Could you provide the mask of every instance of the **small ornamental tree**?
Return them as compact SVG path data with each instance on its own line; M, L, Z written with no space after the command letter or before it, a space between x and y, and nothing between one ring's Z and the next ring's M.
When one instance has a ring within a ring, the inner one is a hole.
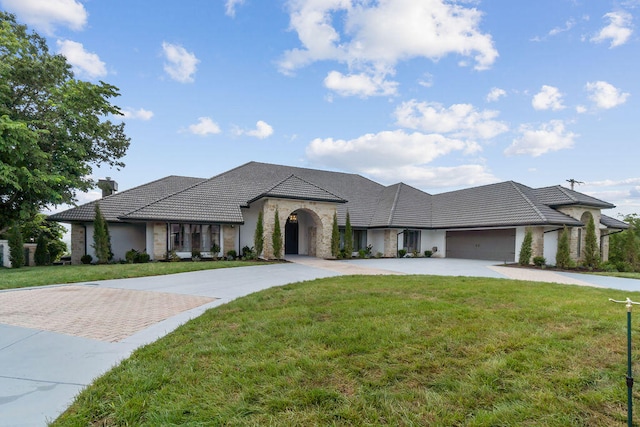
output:
M340 239L338 223L337 218L337 213L334 211L332 228L331 243L331 255L336 258L338 257L340 248Z
M569 238L569 232L566 226L565 226L559 237L558 242L556 257L556 267L565 269L569 267L571 263L570 253Z
M9 252L9 257L11 264L13 268L20 268L25 265L24 250L24 243L22 235L20 228L16 222L12 227L9 232L8 238Z
M597 237L595 231L595 223L592 215L589 215L589 219L586 227L585 244L583 252L584 261L584 265L589 268L594 268L598 267L599 263L599 251L597 243Z
M34 261L36 266L43 266L49 264L49 258L48 243L45 235L42 232L38 238L36 249L34 255Z
M254 244L255 254L258 258L260 256L263 250L264 242L264 236L263 213L262 209L259 213L255 231L254 234Z
M347 210L346 216L345 229L344 246L345 254L347 258L351 258L353 251L353 233L350 221L349 211Z
M93 247L99 264L106 264L112 256L109 232L107 224L102 214L98 203L96 203L95 208L94 229L93 238L94 242Z
M519 263L522 267L530 264L530 260L532 255L532 233L530 229L528 229L525 234L525 236L521 246L519 257Z
M279 260L282 256L281 251L282 253L283 238L280 225L278 208L276 208L274 216L274 225L272 237L273 257Z

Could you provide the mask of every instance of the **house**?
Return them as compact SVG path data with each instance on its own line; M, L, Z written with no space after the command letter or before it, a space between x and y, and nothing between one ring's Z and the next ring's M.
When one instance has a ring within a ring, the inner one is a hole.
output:
M355 252L370 246L373 254L395 258L400 248L412 253L434 252L432 256L493 260L512 263L518 259L519 250L527 229L533 232L533 256L544 256L551 264L555 259L558 237L565 226L570 230L571 257L580 260L588 217L593 217L603 259L607 260L609 235L627 228L627 224L602 214L602 210L614 208L612 204L560 186L535 189L510 181L433 195L403 183L385 186L359 175L255 162L250 162L208 179L177 176L170 176L121 192L116 192L117 186L109 179L100 182L104 198L49 216L50 220L71 223L72 263L79 263L82 255L93 254L93 221L97 202L109 225L115 259L124 259L126 251L133 249L148 252L153 260L165 259L170 250L187 259L196 250L206 257L215 242L224 254L231 249L239 253L244 246L252 247L259 211L264 213L264 258L273 258L271 239L277 209L284 236L284 253L327 258L331 256L331 235L334 212L343 230L348 212L353 230Z

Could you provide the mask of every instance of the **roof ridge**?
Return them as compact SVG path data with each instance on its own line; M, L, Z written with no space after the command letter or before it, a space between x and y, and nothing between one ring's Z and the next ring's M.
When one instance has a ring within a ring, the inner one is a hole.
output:
M542 213L536 204L531 200L529 196L525 194L519 186L526 187L522 184L518 183L514 181L508 181L524 199L535 211L537 213L541 220L547 221L547 220L546 216ZM527 188L531 189L532 188L528 187Z
M267 194L274 189L287 181L292 178L295 178L322 191L327 193L339 199L345 200L343 198L324 188L297 175L293 173L289 175L289 176L282 180L265 192L262 194Z
M392 224L393 218L395 215L395 213L400 194L401 188L403 184L402 182L393 185L397 185L396 194L395 192L394 200L392 204L388 219L388 224Z

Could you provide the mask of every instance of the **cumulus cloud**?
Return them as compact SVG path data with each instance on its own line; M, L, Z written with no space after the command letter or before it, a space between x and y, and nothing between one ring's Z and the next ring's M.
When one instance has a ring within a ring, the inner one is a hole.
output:
M356 0L288 0L290 15L290 28L297 33L301 47L286 51L279 63L280 71L287 74L316 61L329 60L346 64L356 74L362 72L373 75L394 74L397 62L419 57L428 58L435 61L451 54L473 59L477 70L489 69L498 56L491 36L479 30L482 13L474 8L469 8L443 0L402 0L371 2ZM341 25L334 25L334 21L339 21Z
M236 7L241 5L244 4L245 0L226 0L225 9L226 16L227 15L231 17L235 17Z
M491 91L487 94L486 101L489 102L495 102L499 100L502 97L506 96L506 91L502 89L495 87L491 89Z
M562 102L562 95L559 90L555 87L546 85L543 85L540 92L535 95L532 100L532 105L535 110L553 110L555 111L564 109L565 107Z
M79 74L84 75L92 79L107 76L107 71L105 63L101 61L98 55L94 53L87 52L82 44L74 41L66 40L58 40L57 42L59 53L66 57L67 61L72 65L73 71Z
M171 78L182 83L189 83L194 81L194 75L197 70L197 65L200 61L193 53L189 52L183 47L181 45L164 42L162 44L163 51L166 61L164 65L164 69Z
M629 97L629 93L622 93L620 90L609 83L604 81L598 81L594 82L588 82L585 86L585 90L589 93L589 97L599 109L611 109L626 102L627 98Z
M413 100L403 103L395 110L394 114L397 120L397 124L406 128L430 132L449 134L456 138L489 139L507 131L508 127L505 123L495 120L499 113L491 110L478 111L472 104L454 104L447 108L438 103L420 102Z
M609 21L609 24L601 29L595 36L591 38L591 41L598 43L610 40L610 48L618 47L626 43L629 39L633 31L631 27L632 23L632 15L624 11L616 11L614 12L610 12L604 15L604 19Z
M379 182L390 184L400 182L404 182L422 189L429 188L451 188L484 185L500 181L483 165L468 164L464 165L449 167L437 167L410 165L403 166L395 168L374 168L362 167L358 172L365 174Z
M259 139L265 139L272 135L274 132L273 128L267 123L261 120L256 123L256 128L251 130L236 129L236 135L246 135L258 138Z
M143 108L136 110L130 108L122 109L123 117L125 119L140 120L147 121L152 118L154 114L152 111L146 110Z
M378 96L395 95L397 91L398 82L385 81L383 76L371 76L364 73L345 75L337 71L330 71L324 81L325 87L343 96L359 96L365 98L371 96Z
M44 32L50 36L56 26L64 26L76 31L84 28L87 22L87 13L82 3L75 0L0 0L0 5L8 11L16 14L23 22Z
M189 132L197 135L204 136L221 133L221 130L218 124L214 122L211 118L207 117L201 117L198 119L198 123L190 125L188 128Z
M528 155L536 157L549 152L556 151L573 147L575 139L578 135L565 129L563 121L559 120L554 120L543 124L536 129L530 125L522 125L519 130L521 137L514 140L512 144L506 149L504 153L509 156L516 155Z

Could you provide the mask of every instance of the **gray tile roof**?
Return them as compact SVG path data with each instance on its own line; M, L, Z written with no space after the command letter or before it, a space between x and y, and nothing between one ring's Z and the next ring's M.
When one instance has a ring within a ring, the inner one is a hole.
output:
M612 229L625 230L629 228L629 224L603 214L601 214L601 218L600 223L606 227L610 229Z
M535 189L511 181L434 195L429 194L403 183L385 186L355 174L254 162L250 162L208 179L170 176L102 199L99 204L109 221L141 221L148 220L205 223L244 223L242 208L264 197L291 198L336 202L339 225L344 225L348 209L353 228L367 228L376 227L440 229L451 228L500 227L523 225L583 225L578 221L549 207L570 204L581 204L606 208L614 206L597 199L559 186ZM50 219L61 221L92 221L94 216L94 202L51 216Z
M615 208L615 206L609 203L576 191L558 185L556 186L546 187L533 190L536 196L542 203L552 207L557 207L571 205L577 205L590 206L605 209Z
M203 180L202 178L198 178L178 176L169 176L164 178L120 192L114 194L92 202L49 216L50 220L65 222L89 222L94 220L95 214L95 204L99 202L101 211L106 220L110 222L118 222L120 217L132 211L154 202L163 197L177 193Z

